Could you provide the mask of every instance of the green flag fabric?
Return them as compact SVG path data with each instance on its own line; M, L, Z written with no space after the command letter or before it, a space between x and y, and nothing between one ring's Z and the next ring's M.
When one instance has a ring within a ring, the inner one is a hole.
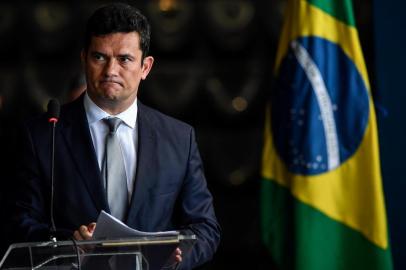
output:
M262 234L263 240L280 269L321 270L370 269L393 269L390 251L380 168L376 118L370 91L370 86L359 40L350 0L289 0L276 60L275 71L276 81L267 115L263 156L261 198Z

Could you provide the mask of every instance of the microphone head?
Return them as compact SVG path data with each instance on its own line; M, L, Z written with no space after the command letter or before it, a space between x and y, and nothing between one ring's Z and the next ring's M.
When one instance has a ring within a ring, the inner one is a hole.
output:
M60 113L60 105L57 99L51 99L49 102L47 107L48 121L52 123L56 123L58 121Z

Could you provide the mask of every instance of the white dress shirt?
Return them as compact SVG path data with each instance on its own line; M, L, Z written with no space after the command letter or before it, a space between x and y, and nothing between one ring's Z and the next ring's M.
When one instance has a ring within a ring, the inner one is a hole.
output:
M128 109L121 113L113 116L104 111L92 101L86 92L84 99L84 105L93 143L95 149L100 170L101 170L105 149L105 139L108 132L108 127L102 120L103 118L110 117L115 117L119 118L124 122L117 128L117 133L120 143L121 149L123 154L125 169L127 177L127 185L129 202L131 200L131 196L133 192L136 171L137 147L137 127L136 123L138 107L137 106L137 98L134 102Z

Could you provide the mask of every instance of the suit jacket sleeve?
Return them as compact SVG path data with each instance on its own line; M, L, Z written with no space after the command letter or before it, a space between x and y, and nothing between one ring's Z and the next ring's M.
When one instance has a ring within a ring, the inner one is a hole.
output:
M191 269L211 259L218 246L220 238L220 229L215 216L212 197L207 187L202 164L193 129L191 129L190 140L190 149L188 162L188 166L184 183L180 194L182 211L181 216L181 224L188 224L181 229L181 234L196 234L197 240L191 251L185 254L184 259L180 266L180 269ZM180 248L184 250L189 248L186 247Z

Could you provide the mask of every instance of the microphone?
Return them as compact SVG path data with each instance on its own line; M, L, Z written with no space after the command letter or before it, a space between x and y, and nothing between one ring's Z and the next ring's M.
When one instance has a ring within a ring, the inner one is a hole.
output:
M51 223L50 238L52 241L56 242L56 228L54 220L54 178L55 156L55 131L56 125L59 119L60 109L60 105L57 99L51 99L49 102L47 107L48 121L51 125L51 154L50 152L51 158L50 174L51 178L51 191L50 214L50 219Z
M48 104L47 109L48 118L48 122L56 124L57 123L59 119L60 109L60 105L57 99L51 99Z

